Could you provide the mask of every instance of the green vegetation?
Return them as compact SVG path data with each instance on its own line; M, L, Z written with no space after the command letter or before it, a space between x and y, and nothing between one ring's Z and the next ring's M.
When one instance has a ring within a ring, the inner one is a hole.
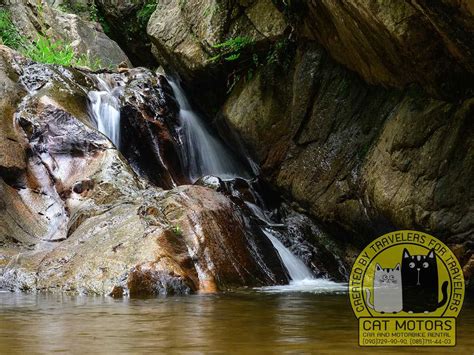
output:
M180 225L176 225L172 228L172 232L173 231L175 235L180 236L182 236L182 231L180 227L178 226Z
M243 50L248 47L253 46L254 42L250 37L240 36L228 40L224 42L214 45L212 48L219 49L220 53L209 59L213 62L218 62L223 60L228 61L234 61L240 58Z
M151 16L156 9L157 5L157 4L156 0L149 0L144 4L140 10L139 9L136 16L139 24L142 28L142 29L146 29L146 27Z
M59 7L63 12L76 14L82 17L86 17L88 20L95 21L99 21L99 15L97 7L95 3L83 4L71 0L67 0L62 3Z
M87 67L93 70L98 69L102 67L101 61L98 59L93 60L89 55L77 55L71 45L60 40L54 40L41 36L39 36L33 44L24 45L23 54L35 61L48 64L56 64L64 66L80 66Z
M36 40L32 42L25 37L21 36L11 20L10 13L4 9L0 9L0 37L3 44L17 50L27 57L35 61L50 64L56 64L66 66L80 66L87 67L93 70L101 68L102 64L100 60L91 58L89 55L77 55L70 44L58 39L53 39L42 36L38 36Z
M22 42L22 38L19 34L14 24L12 23L9 12L3 9L0 9L0 37L3 44L17 50L21 46Z
M203 14L207 17L210 16L215 15L219 9L219 5L217 2L216 4L212 4L208 5L208 6L205 10Z
M259 48L253 39L243 36L239 36L214 45L213 48L218 49L218 54L209 59L211 62L232 65L233 69L228 79L228 92L230 92L239 80L243 78L248 81L252 79L255 71L258 67L268 65L279 65L286 69L290 66L293 51L292 42L288 39L284 38L265 48L261 47Z
M53 41L45 37L39 36L36 41L32 44L26 45L24 49L23 53L30 58L35 61L50 64L57 64L67 66L71 65L75 54L73 50L69 45L65 44L61 41Z

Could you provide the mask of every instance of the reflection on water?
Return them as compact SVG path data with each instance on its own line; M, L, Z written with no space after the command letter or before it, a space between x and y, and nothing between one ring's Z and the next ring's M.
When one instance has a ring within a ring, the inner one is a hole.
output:
M133 299L116 300L106 297L74 297L62 295L32 295L0 293L0 353L60 352L65 351L77 353L136 353L149 352L158 353L166 351L201 353L219 352L246 353L279 352L295 353L367 351L357 346L357 322L352 313L346 294L299 292L284 292L280 288L279 292L265 292L268 290L248 290L222 294L137 300ZM458 322L458 347L449 349L436 348L436 353L443 351L461 353L472 353L474 349L472 334L474 327L474 304L467 300ZM380 349L376 353L393 352L394 348ZM413 352L413 348L399 348L405 352ZM426 352L433 352L433 348L417 349Z

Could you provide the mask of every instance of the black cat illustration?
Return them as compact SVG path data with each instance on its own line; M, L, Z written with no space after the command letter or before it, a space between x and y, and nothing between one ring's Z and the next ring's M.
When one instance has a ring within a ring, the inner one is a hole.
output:
M447 291L448 281L443 282L442 287L442 299L439 303L439 298L438 271L435 250L431 250L427 255L411 255L405 247L403 252L401 269L403 304L403 311L411 313L426 313L435 311L438 308L446 304L448 296Z

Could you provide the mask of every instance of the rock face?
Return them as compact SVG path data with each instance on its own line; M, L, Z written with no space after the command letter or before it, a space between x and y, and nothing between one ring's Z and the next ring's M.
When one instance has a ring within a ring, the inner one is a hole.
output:
M470 1L456 0L449 0L436 3L424 0L418 0L397 2L389 1L368 1L358 0L339 2L329 0L303 2L307 6L301 10L301 31L304 35L317 40L328 50L332 57L358 73L368 82L402 88L411 83L417 83L436 96L455 100L460 97L468 97L474 94L473 84L474 74L474 8Z
M265 46L281 37L288 27L283 16L273 4L271 0L243 1L232 1L214 0L210 1L194 0L185 1L175 0L167 0L160 3L156 10L150 19L147 30L153 45L152 51L160 64L168 71L172 73L178 73L186 86L191 90L192 96L196 96L198 103L202 100L206 103L221 102L225 91L227 73L233 70L232 67L217 67L210 59L219 52L214 46L227 40L238 37L246 37L255 42L257 46L261 45ZM212 95L207 92L212 90Z
M77 70L31 63L1 45L0 50L2 87L4 91L1 120L2 132L11 143L9 147L2 144L0 158L0 287L15 290L40 290L136 296L163 294L184 294L192 292L209 292L235 286L272 284L285 281L285 275L276 273L267 266L277 259L275 251L262 253L258 242L245 226L245 220L237 208L228 198L210 189L197 186L184 186L167 191L149 185L137 176L107 138L94 129L87 113L87 92L94 86L95 76Z
M320 1L274 2L287 17L271 35L256 36L263 48L275 38L287 38L297 50L288 52L282 60L267 60L239 81L225 100L217 119L222 134L234 145L239 144L229 132L236 131L262 168L262 176L338 235L347 237L360 246L376 236L393 229L421 229L439 237L460 252L468 276L472 249L469 244L474 234L472 207L473 193L468 187L474 175L473 86L474 20L472 5L465 1L445 1L435 4L425 1L398 2L353 0L344 2ZM179 73L185 82L224 82L229 72L226 64L209 64L206 60L215 53L212 45L239 34L254 36L248 32L271 23L273 11L261 11L258 18L249 17L248 8L262 6L264 1L239 2L236 6L243 11L215 11L208 18L205 4L189 1L181 7L171 0L156 11L149 24L148 31L155 46L155 53L160 62ZM252 21L252 26L242 26L241 18ZM214 21L224 26L213 26Z
M268 67L261 70L252 81L236 87L224 105L221 118L226 124L239 132L250 151L254 151L265 175L277 186L283 189L322 221L361 238L361 242L386 230L397 228L421 228L453 244L468 242L473 234L472 193L466 187L474 174L473 115L474 99L468 99L457 104L436 100L416 90L404 92L367 85L356 76L333 62L321 48L314 44L307 44L299 48L291 69L285 77L279 68Z
M107 0L95 0L94 2L103 18L107 30L107 34L120 45L120 46L127 54L133 65L153 68L157 67L157 63L151 52L151 43L146 35L147 16L151 15L154 6L152 1L138 0L122 0L111 2Z
M93 60L99 60L104 67L115 66L123 62L131 66L130 62L122 49L103 32L98 24L84 20L74 14L70 14L63 12L56 8L50 7L46 2L39 7L38 2L30 0L22 0L8 5L6 8L10 13L13 22L22 35L32 41L36 40L38 35L46 36L50 38L59 39L71 44L72 48L80 55L87 55Z

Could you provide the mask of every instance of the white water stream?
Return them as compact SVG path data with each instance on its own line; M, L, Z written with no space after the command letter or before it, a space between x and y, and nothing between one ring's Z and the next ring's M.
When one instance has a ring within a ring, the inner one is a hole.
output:
M281 243L279 239L274 236L269 230L263 229L264 234L266 235L271 242L278 253L284 265L287 270L292 281L312 280L314 277L310 269L296 256L287 248Z
M238 177L249 177L242 167L229 152L225 145L210 133L203 120L192 108L184 92L178 83L168 78L168 79L180 108L179 114L181 122L181 135L183 146L182 156L183 164L189 176L193 181L203 176L208 175L216 176L222 179L230 179Z
M90 113L97 126L98 130L109 138L116 147L120 148L120 103L118 97L118 87L109 83L99 76L98 77L100 87L100 91L89 91L88 96L90 103Z
M181 153L183 164L190 178L194 180L206 175L211 175L226 179L248 176L241 164L239 164L220 140L212 135L199 115L193 111L181 87L176 83L168 79L180 108L179 114L181 122L180 132L183 146ZM324 279L316 279L310 269L272 234L271 227L280 225L274 224L266 217L265 212L255 205L249 203L248 206L259 219L265 222L267 227L262 230L278 253L282 262L288 273L291 280L289 285L265 287L260 289L266 292L282 292L295 291L318 292L345 290L346 286ZM99 131L106 135L116 146L120 147L120 88L116 83L112 83L99 77L99 91L91 91L88 95L90 102L90 112L97 125Z

